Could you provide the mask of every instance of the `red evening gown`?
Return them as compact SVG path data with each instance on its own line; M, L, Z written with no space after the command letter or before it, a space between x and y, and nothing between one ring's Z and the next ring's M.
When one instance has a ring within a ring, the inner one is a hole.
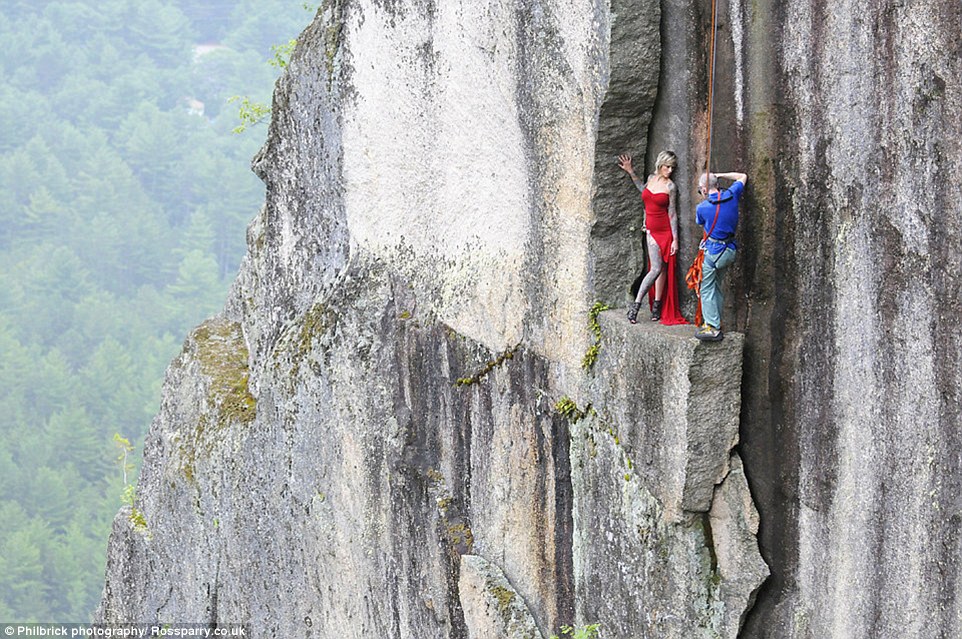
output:
M661 323L667 325L688 324L689 322L681 315L677 298L676 271L676 255L670 255L670 249L673 238L668 211L669 201L669 193L652 193L646 186L642 193L646 213L645 226L659 247L667 272L667 278L663 295L661 315ZM653 304L655 293L655 284L649 290L649 305ZM651 266L649 258L649 271Z

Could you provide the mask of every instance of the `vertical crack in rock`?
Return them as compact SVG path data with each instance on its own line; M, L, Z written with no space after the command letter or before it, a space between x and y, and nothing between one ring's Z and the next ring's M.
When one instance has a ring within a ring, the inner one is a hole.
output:
M613 0L607 20L609 57L604 73L607 80L606 92L599 113L594 158L593 208L595 219L591 231L592 278L597 299L619 307L623 305L628 285L644 266L641 195L617 164L618 155L625 153L632 155L636 172L644 179L649 124L658 89L661 42L659 31L661 13L660 2L647 0L641 3Z
M567 420L555 416L552 420L551 442L553 446L552 455L555 462L554 471L554 510L555 518L554 527L555 535L554 578L557 584L557 589L555 606L557 611L556 626L574 625L574 608L575 594L572 540L574 532L574 526L572 510L573 496L570 460L570 434Z
M737 637L752 609L759 589L771 572L758 551L759 516L748 487L740 457L734 452L731 459L731 469L724 481L716 487L711 509L707 517L711 532L710 539L714 561L712 578L718 581L718 598L726 604L720 613L723 636Z
M524 601L498 567L479 556L463 555L461 559L459 594L467 625L469 639L544 639Z

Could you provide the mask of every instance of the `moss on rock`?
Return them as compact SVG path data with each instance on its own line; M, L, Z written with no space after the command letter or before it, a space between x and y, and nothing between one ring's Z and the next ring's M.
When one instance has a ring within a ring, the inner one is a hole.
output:
M256 415L256 401L249 391L248 350L239 324L221 319L212 319L199 326L191 336L196 348L196 357L202 373L209 378L208 398L215 409L217 417L214 424L218 428L222 428L233 422L248 424Z
M219 432L233 424L249 424L256 416L257 403L249 389L248 351L240 325L222 318L213 318L198 326L190 336L186 348L186 353L198 363L201 373L206 379L207 406L192 429L186 433L180 444L182 467L185 477L192 483L195 479L195 469L198 459L211 454Z

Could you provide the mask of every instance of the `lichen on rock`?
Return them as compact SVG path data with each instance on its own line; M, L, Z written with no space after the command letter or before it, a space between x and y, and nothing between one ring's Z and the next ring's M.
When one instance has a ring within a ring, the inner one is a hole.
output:
M464 611L469 639L544 639L525 603L508 581L501 570L480 556L464 555L461 558L459 588L461 606Z
M207 407L198 417L193 429L186 429L179 438L184 475L193 482L196 463L200 458L209 456L222 430L233 425L248 425L256 418L257 403L249 388L248 352L240 324L219 317L208 320L195 329L188 338L181 359L197 362L206 389Z
M223 427L233 422L244 424L250 423L256 415L256 401L249 391L248 353L241 328L239 324L221 319L211 319L196 328L189 339L196 347L196 357L202 372L209 380L208 393L216 413L220 416L217 426Z

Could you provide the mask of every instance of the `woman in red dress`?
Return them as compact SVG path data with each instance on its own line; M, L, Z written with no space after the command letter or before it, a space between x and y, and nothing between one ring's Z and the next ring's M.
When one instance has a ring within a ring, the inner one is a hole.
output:
M619 156L619 166L628 173L641 193L645 208L644 227L646 233L649 258L649 269L638 289L634 302L629 308L627 315L630 322L636 323L643 296L648 292L652 321L660 321L667 325L688 323L679 310L675 277L676 256L678 249L677 212L677 192L671 176L677 164L677 158L672 151L663 151L657 156L655 171L644 184L633 171L631 156L625 155Z

